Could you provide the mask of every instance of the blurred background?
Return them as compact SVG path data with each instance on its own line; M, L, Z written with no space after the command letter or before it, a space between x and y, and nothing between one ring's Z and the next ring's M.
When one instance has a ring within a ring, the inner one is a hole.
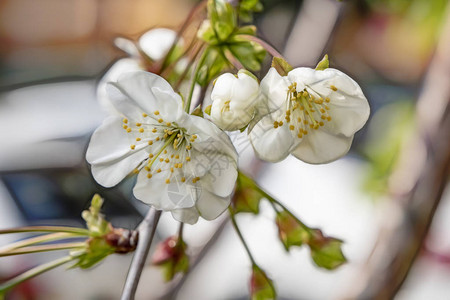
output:
M332 273L314 267L305 248L286 253L278 239L271 208L262 201L260 216L238 215L238 221L256 259L275 282L280 299L450 299L450 194L447 187L449 157L450 43L450 16L448 0L370 0L350 1L316 0L292 1L261 0L265 11L254 16L260 36L270 42L295 66L314 66L326 52L333 67L343 70L359 83L370 102L372 113L369 122L356 136L351 152L345 157L331 164L315 166L305 164L291 157L277 164L266 164L256 159L244 133L231 136L241 154L240 166L253 175L262 186L293 210L309 226L323 229L325 233L344 240L344 252L350 262ZM133 179L128 179L113 189L104 189L92 180L84 155L90 135L107 115L96 98L96 84L113 63L127 54L114 46L113 41L118 36L136 39L151 28L163 27L177 30L196 2L192 0L2 0L0 4L0 139L0 229L32 224L58 224L82 226L81 211L89 206L90 197L98 191L106 200L104 212L114 226L133 229L141 220L147 208L132 197ZM250 264L238 239L224 217L215 221L186 226L186 239L195 258L194 266L185 278L177 278L172 284L163 284L159 270L149 265L145 268L137 299L247 299ZM10 294L8 299L119 299L132 255L112 255L94 269L86 271L57 269L21 285ZM0 259L0 280L10 278L33 266L59 256L53 253ZM155 243L176 232L177 224L163 213ZM0 246L24 237L8 235L0 237Z

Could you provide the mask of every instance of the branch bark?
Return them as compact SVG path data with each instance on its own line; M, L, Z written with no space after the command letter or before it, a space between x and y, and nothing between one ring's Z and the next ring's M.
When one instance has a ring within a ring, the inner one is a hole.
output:
M122 293L121 300L133 300L136 292L140 277L148 255L149 250L155 234L156 229L161 213L162 212L157 210L152 207L150 207L147 214L142 222L138 226L139 237L139 241L134 255L128 272L126 281Z
M450 57L446 54L450 53L450 8L447 12L447 20L435 54L432 60L417 107L417 132L413 142L400 153L400 163L397 169L391 176L391 201L387 203L382 224L378 238L370 256L364 265L355 275L352 285L352 290L341 299L393 299L407 277L410 270L421 249L448 181L450 165ZM417 149L422 147L425 151L422 156ZM404 186L412 186L408 191Z

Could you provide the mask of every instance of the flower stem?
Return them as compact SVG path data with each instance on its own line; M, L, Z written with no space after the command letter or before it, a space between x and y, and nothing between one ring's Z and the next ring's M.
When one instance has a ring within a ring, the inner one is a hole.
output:
M72 243L64 243L53 245L54 244L47 245L43 245L24 247L17 249L13 249L8 251L2 252L0 252L0 257L27 254L42 252L53 251L71 249L84 247L87 244L83 242L76 242Z
M240 230L236 222L234 214L231 208L231 206L228 207L231 221L235 230L245 249L253 266L257 266L257 265L249 249L247 244L244 239Z
M13 243L0 248L0 253L6 252L12 250L37 244L42 243L58 240L76 238L80 238L80 234L66 233L50 233L52 234L47 234L34 237Z
M20 233L31 232L62 232L76 234L80 235L87 236L89 235L89 231L87 229L81 228L72 227L60 226L28 226L23 227L9 229L6 229L0 230L0 234Z
M122 293L121 300L133 300L136 292L140 277L142 273L149 250L155 234L156 229L161 213L161 212L151 207L143 221L142 221L138 227L139 235L139 241L129 269L126 281Z
M74 260L78 257L68 256L65 257L61 258L42 265L36 267L31 269L4 283L0 284L0 297L8 290L25 281L38 275Z
M274 57L278 57L284 59L286 62L286 60L281 53L280 53L272 46L268 43L261 39L255 36L249 35L239 35L239 37L241 37L249 41L255 42L259 44Z
M277 209L273 206L276 205L280 206L284 211L285 211L291 215L306 231L311 232L311 229L307 226L301 221L285 206L280 202L273 197L260 187L253 179L239 171L239 176L245 178L253 183L253 187L269 201L274 208L274 209L277 213Z
M195 85L197 78L198 73L206 58L207 50L208 49L205 49L202 54L196 67L193 75L191 79L191 84L188 97L186 101L185 111L189 114L192 98L193 93L195 86Z

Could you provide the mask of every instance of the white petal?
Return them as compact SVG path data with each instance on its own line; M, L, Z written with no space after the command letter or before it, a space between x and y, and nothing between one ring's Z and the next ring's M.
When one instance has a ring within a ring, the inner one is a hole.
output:
M139 39L139 45L142 50L153 60L159 60L163 58L167 53L175 40L176 36L176 32L172 30L165 28L157 28L148 31L142 35Z
M141 70L140 63L138 59L130 58L123 58L115 62L103 76L99 82L97 86L97 98L101 105L104 110L111 114L120 114L117 110L113 105L109 96L107 92L107 83L112 81L116 81L121 74L125 72L136 71Z
M237 161L237 153L228 135L211 122L203 118L191 115L187 115L182 125L182 127L186 128L189 134L197 134L198 138L196 140L193 144L193 148L200 152L207 151L216 151L222 153L231 157L235 161Z
M331 89L331 86L335 86L341 94L348 96L364 97L361 89L357 83L346 74L336 69L330 68L323 70L317 70L301 67L303 68L297 68L289 72L288 75L289 80L293 82L297 82L297 90L303 90L305 85L323 97L329 97L336 92Z
M173 218L181 222L193 225L194 224L198 221L199 215L197 208L193 207L192 208L180 209L173 210L171 211Z
M346 106L340 105L335 105L333 101L329 105L330 109L329 113L333 120L326 122L325 121L324 130L334 134L342 134L348 137L354 135L357 131L361 129L367 121L370 113L370 108L365 98L363 99L358 98L356 99L349 100Z
M96 130L92 136L87 150L86 157L87 161L92 165L92 173L96 181L100 184L106 187L110 187L115 185L134 169L146 158L148 154L142 146L131 150L129 136L126 131L122 128L122 121L120 117L112 116L104 120L100 127Z
M267 101L266 104L269 110L270 111L274 111L281 107L285 103L289 84L287 77L283 77L279 75L275 68L271 67L266 76L262 79L261 84L261 90L263 94L268 98L264 99Z
M207 220L211 220L215 219L219 216L226 210L230 203L230 196L225 197L221 197L214 194L206 191L202 191L202 194L197 202L196 207L201 217Z
M258 157L269 162L277 162L282 160L288 156L290 151L294 145L295 141L287 125L285 124L279 128L274 128L274 117L272 116L281 115L284 111L280 110L264 117L257 123L249 133L249 138Z
M152 178L147 178L148 172L144 169L142 169L138 176L137 182L133 190L133 193L136 198L161 210L168 211L176 209L193 207L197 201L201 192L200 184L192 184L192 176L188 177L185 182L181 181L182 174L172 174L167 170L160 173L153 173ZM165 181L170 177L170 182L168 185Z
M331 162L345 155L349 150L354 136L348 137L341 135L334 135L320 129L317 130L311 130L296 149L291 153L297 158L305 162L313 164L319 164Z
M221 197L225 197L230 195L233 191L236 182L237 176L237 169L236 162L231 159L230 157L217 153L210 156L210 161L209 170L207 174L201 178L200 182L203 189L206 189L210 192Z
M119 37L114 39L114 45L126 53L131 57L135 58L139 58L140 56L138 48L136 46L135 42L129 39L121 37Z
M237 78L233 75L229 73L221 75L216 81L210 97L213 101L211 109L211 120L222 129L231 131L240 129L244 127L250 122L253 117L257 103L259 99L259 85L256 79L240 71Z
M132 103L148 114L149 116L154 117L153 112L158 109L162 118L166 118L170 121L180 116L181 104L181 97L175 93L169 83L161 77L155 74L143 71L126 73L119 77L116 83L110 83L119 90L122 95L121 99L117 93L112 93L114 97L113 102L114 106L117 108L118 103L126 101Z
M211 98L213 101L217 99L230 99L232 95L232 87L234 83L237 79L233 74L229 73L226 73L221 75L215 80L213 88L211 94Z

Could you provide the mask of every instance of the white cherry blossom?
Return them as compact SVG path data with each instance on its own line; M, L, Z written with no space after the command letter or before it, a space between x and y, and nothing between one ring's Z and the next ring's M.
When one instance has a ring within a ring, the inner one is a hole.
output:
M351 145L355 133L364 126L369 116L370 110L367 100L358 84L352 79L341 71L331 68L323 70L317 70L309 68L297 68L289 72L287 76L282 76L272 67L261 83L261 90L266 99L266 111L271 112L263 116L249 132L249 136L256 153L261 159L272 162L279 162L291 154L303 161L314 164L326 163L337 159L347 153Z
M230 73L226 73L219 76L215 82L211 95L212 104L211 109L211 120L219 127L224 130L232 131L244 128L252 119L255 113L256 106L260 97L259 88L259 84L256 78L245 71L240 71L236 76Z
M200 117L187 114L183 110L181 98L163 78L151 73L141 71L123 74L116 83L109 84L107 88L112 103L121 116L115 115L108 117L92 136L86 155L87 160L91 165L92 175L98 183L106 187L114 186L131 172L138 173L137 182L133 190L136 198L161 210L170 211L176 220L192 224L196 222L199 216L209 220L216 218L228 207L237 176L237 154L228 136L211 122Z
M171 47L176 38L176 32L167 28L154 28L144 33L139 39L137 43L129 39L120 37L114 40L114 45L129 55L114 62L98 83L97 92L97 97L102 107L108 112L114 114L118 113L112 104L106 91L107 82L115 82L122 73L142 70L151 71L150 64L153 62L163 59ZM179 44L182 44L183 40L180 40ZM179 63L185 63L182 59Z

